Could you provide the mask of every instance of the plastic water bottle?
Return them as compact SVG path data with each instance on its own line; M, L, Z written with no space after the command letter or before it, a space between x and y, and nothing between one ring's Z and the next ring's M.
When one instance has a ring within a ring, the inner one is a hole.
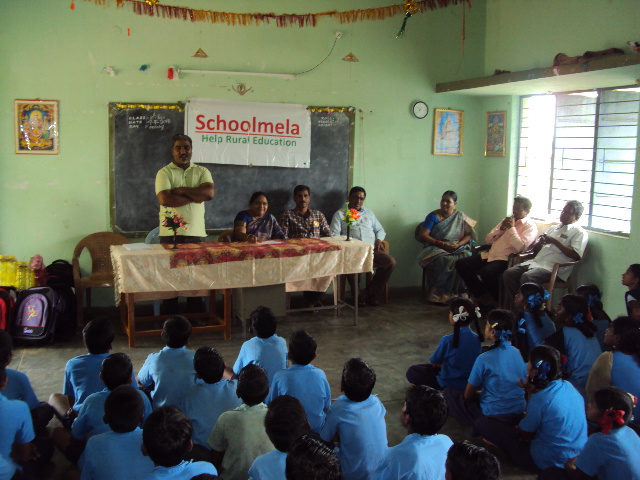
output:
M12 286L16 287L16 274L17 264L16 260L14 256L8 256L7 259L5 281L6 279L6 286Z
M29 288L28 281L28 265L24 262L17 262L16 280L15 285L18 290L23 290Z
M0 255L0 286L7 286L6 279L6 265L7 261L5 256L4 255Z

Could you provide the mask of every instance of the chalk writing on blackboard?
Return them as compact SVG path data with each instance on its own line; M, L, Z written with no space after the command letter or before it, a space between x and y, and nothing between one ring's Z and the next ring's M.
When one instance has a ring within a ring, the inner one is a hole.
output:
M146 126L144 127L149 129L164 130L165 126L170 125L171 119L161 114L153 113L149 118Z
M338 119L331 115L326 115L328 116L323 116L318 119L318 127L332 127L338 124Z

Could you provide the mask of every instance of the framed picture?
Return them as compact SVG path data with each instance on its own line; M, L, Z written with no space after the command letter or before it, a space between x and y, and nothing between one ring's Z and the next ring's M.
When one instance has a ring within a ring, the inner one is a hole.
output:
M15 116L15 153L20 154L58 154L59 150L58 113L58 101L26 100L15 100L14 104Z
M485 156L492 156L501 157L505 156L506 121L506 111L495 111L491 112L487 112L486 125L485 148Z
M435 109L434 116L433 151L433 155L444 155L461 156L463 152L464 111L441 109Z

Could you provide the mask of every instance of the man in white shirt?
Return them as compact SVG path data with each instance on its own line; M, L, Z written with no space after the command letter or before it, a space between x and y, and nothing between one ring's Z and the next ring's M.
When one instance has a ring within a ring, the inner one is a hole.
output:
M506 306L511 304L521 285L528 282L543 284L549 281L553 267L557 263L581 260L588 242L588 234L584 229L576 224L583 212L584 206L577 200L568 201L560 215L560 223L551 227L545 234L541 235L534 247L538 252L535 258L506 270L503 275L503 282L505 298L501 298L501 305ZM571 273L573 266L559 268L558 277L562 280L566 280Z

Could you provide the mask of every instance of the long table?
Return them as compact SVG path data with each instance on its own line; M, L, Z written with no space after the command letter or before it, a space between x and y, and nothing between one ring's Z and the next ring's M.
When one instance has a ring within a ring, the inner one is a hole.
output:
M208 314L186 314L187 317L208 316L209 324L202 326L194 326L193 332L206 332L223 331L226 340L231 336L231 289L271 285L296 282L337 275L370 272L373 268L373 248L370 244L353 239L346 241L345 237L323 238L338 248L332 251L274 258L256 258L250 255L210 264L180 266L172 265L172 253L161 245L151 245L149 250L129 250L125 245L111 246L111 255L114 268L116 301L120 304L122 326L129 337L129 347L135 347L136 338L143 336L159 335L161 330L136 330L136 323L160 320L167 317L135 317L135 301L165 299L180 296L209 296L210 305ZM222 291L224 300L224 315L220 318L215 312L216 291ZM244 248L248 251L256 246L239 242L231 244L235 250ZM285 246L289 240L278 241ZM291 242L300 243L299 239ZM355 313L357 317L357 300Z

